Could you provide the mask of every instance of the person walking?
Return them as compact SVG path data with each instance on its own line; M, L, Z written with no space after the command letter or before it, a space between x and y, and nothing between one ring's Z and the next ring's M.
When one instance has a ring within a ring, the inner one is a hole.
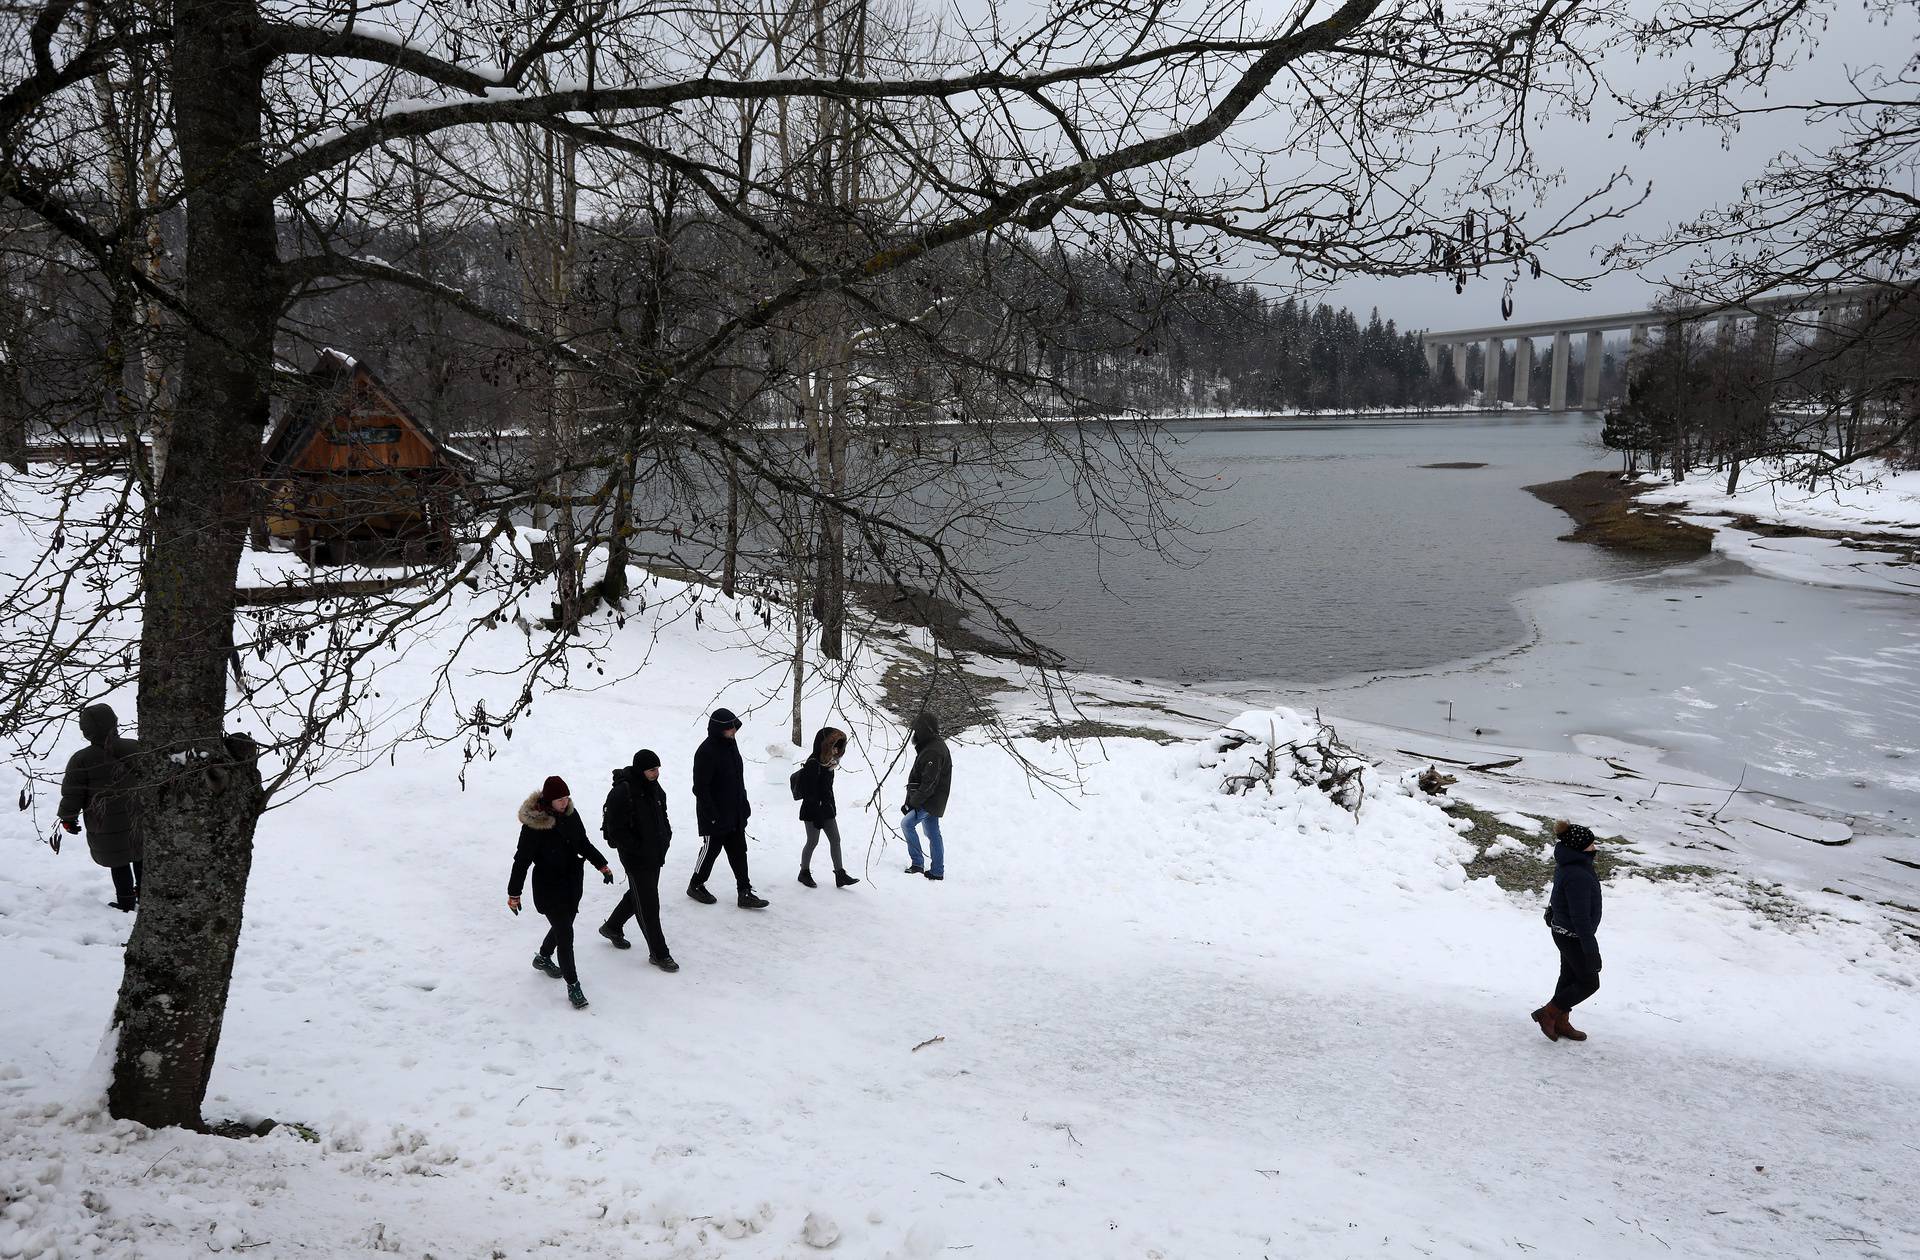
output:
M521 827L508 887L508 907L516 915L520 912L522 888L531 867L534 908L548 920L549 929L532 964L537 970L566 982L568 999L576 1009L588 1006L574 965L573 928L583 894L582 861L593 864L608 885L615 882L606 859L588 838L584 824L573 806L568 785L558 776L547 777L540 791L528 797L516 813Z
M908 779L903 814L903 828L911 862L906 874L922 874L930 881L944 880L944 849L940 823L947 806L951 782L951 761L949 749L939 732L937 721L931 713L923 712L915 720L912 736L916 757ZM917 832L922 826L926 829L930 850L930 864L924 862Z
M1547 1039L1585 1041L1588 1035L1570 1025L1570 1010L1599 990L1602 962L1597 940L1602 908L1601 887L1593 866L1597 840L1588 828L1562 821L1556 823L1555 869L1546 917L1559 958L1559 975L1552 1000L1531 1014Z
M836 728L826 727L816 733L810 755L792 777L791 786L800 803L799 818L805 825L806 839L802 854L798 882L810 888L817 886L810 870L810 862L822 833L827 835L837 889L860 883L844 869L834 790L835 772L845 753L848 736Z
M139 742L119 735L117 714L105 703L86 706L78 716L78 726L88 745L71 756L64 772L57 812L58 826L69 834L80 834L83 815L89 851L96 864L109 868L116 896L109 906L128 914L136 910L143 865L143 836L136 757L143 751Z
M693 790L696 800L696 821L702 844L696 869L687 889L688 896L709 906L717 900L705 887L720 851L725 851L736 881L737 903L743 909L765 909L769 903L755 894L750 883L745 828L752 812L744 782L744 764L736 742L741 722L729 709L720 708L710 717L707 737L697 749L692 766Z
M662 769L658 755L644 748L634 754L630 766L615 771L603 811L603 833L627 874L628 888L610 917L599 929L599 934L622 950L631 947L622 930L637 913L649 951L649 963L669 973L680 969L668 950L660 920L658 878L672 840L665 789L657 782Z

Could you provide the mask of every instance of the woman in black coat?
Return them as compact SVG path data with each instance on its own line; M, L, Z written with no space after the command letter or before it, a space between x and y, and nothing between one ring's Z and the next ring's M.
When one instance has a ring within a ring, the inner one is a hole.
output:
M528 798L517 811L521 828L508 888L508 908L518 915L522 890L531 867L534 907L549 920L549 930L531 965L547 975L566 980L569 1000L578 1009L588 1005L576 973L573 946L573 925L583 894L582 860L593 864L609 885L614 881L606 859L588 838L582 820L572 804L567 784L558 775L547 778L541 791Z
M791 778L791 786L800 803L799 817L805 825L806 836L798 879L806 887L817 887L810 871L810 862L823 831L828 838L837 888L844 888L861 882L844 870L834 791L835 772L846 751L847 736L842 731L829 727L816 733L811 754Z
M1559 958L1559 975L1553 998L1531 1016L1550 1040L1585 1041L1588 1035L1570 1025L1570 1010L1600 988L1601 957L1596 934L1601 920L1601 887L1594 868L1595 836L1588 828L1563 821L1556 823L1555 870L1546 917Z

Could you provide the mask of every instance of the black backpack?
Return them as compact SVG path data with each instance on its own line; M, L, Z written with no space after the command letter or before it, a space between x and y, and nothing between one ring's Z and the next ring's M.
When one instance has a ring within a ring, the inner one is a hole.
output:
M807 776L807 764L803 763L800 767L795 770L790 777L789 783L792 796L795 801L802 801L806 798Z

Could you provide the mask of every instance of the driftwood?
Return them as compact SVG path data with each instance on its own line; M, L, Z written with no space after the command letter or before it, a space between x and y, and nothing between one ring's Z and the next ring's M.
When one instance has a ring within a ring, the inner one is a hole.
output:
M1313 736L1280 746L1271 732L1265 747L1246 772L1226 775L1222 781L1222 790L1230 795L1244 795L1262 786L1270 793L1282 774L1298 785L1316 788L1342 807L1357 816L1365 797L1364 772L1372 763L1341 740L1332 725L1319 721ZM1239 732L1230 732L1222 736L1218 751L1231 752L1260 741Z

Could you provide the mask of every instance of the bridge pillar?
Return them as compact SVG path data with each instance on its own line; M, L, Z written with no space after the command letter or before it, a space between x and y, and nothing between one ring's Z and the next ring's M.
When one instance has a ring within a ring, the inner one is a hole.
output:
M1631 326L1630 338L1629 363L1636 361L1645 353L1648 333L1648 325L1641 323L1637 323Z
M1604 357L1604 331L1589 331L1586 336L1585 365L1583 372L1583 408L1589 410L1596 409L1600 401L1602 364Z
M1467 347L1465 343L1456 342L1451 345L1453 372L1456 384L1464 389L1468 382Z
M1503 339L1497 336L1489 336L1486 341L1483 369L1483 401L1491 403L1498 399Z
M1532 338L1524 336L1515 339L1515 353L1514 382L1511 400L1520 407L1530 406L1530 388L1533 354Z
M1554 334L1550 384L1550 410L1558 412L1567 410L1567 391L1570 349L1570 334L1563 331Z
M1438 376L1439 367L1439 356L1440 346L1438 342L1426 341L1423 346L1426 363L1430 377Z

